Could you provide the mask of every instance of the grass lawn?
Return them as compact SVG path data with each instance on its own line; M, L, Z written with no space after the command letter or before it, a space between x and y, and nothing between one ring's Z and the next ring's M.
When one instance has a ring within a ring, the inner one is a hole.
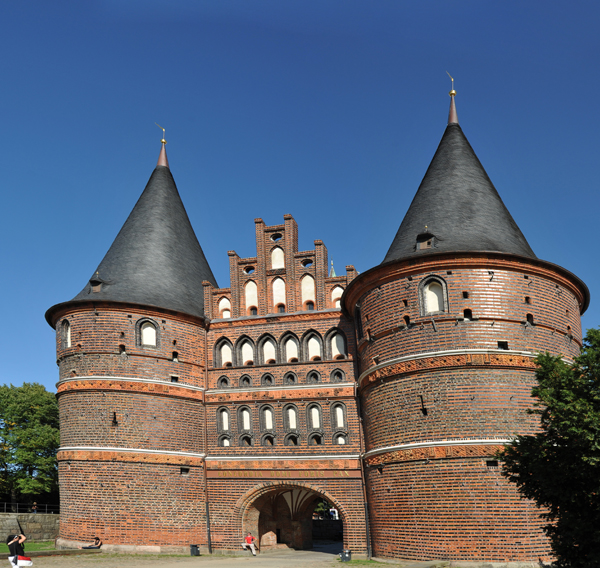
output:
M54 550L54 541L31 542L27 541L24 544L25 553L33 551L46 550ZM0 553L8 553L8 546L4 543L0 543Z

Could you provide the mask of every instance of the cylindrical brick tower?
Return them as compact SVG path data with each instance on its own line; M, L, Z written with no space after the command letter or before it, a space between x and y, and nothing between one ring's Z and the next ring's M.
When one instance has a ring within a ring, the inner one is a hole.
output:
M207 542L205 515L205 428L204 402L205 380L205 332L202 281L217 285L187 216L169 168L163 143L159 161L144 191L102 262L84 289L73 300L51 307L45 316L57 332L57 349L60 378L57 388L61 420L61 448L58 454L61 495L60 544L73 546L98 535L110 549L112 543L125 543L141 549L157 550L171 540L164 535L177 535L179 546L192 542L203 545Z
M537 259L498 194L459 126L452 91L449 123L435 155L383 262L359 276L348 286L343 299L346 312L354 316L358 339L359 371L358 384L366 443L365 466L374 556L413 559L442 559L520 561L548 557L549 545L540 528L539 510L530 502L520 499L515 487L501 477L496 454L511 437L536 431L536 418L526 414L535 377L534 357L542 350L571 359L578 354L582 341L580 319L589 302L588 288L573 274L551 263Z

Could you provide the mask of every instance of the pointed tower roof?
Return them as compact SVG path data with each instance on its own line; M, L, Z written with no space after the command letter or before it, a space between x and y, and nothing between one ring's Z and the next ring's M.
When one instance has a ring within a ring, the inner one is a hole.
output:
M450 91L451 101L448 124L437 150L389 249L383 263L410 257L446 252L470 252L479 251L509 253L533 258L537 258L499 195L473 150L459 125L454 98L456 91Z
M144 191L93 276L80 293L70 302L97 301L110 301L139 304L173 310L200 317L204 317L203 285L201 281L208 280L217 288L216 281L192 227L168 166L164 140L159 161L148 182ZM47 319L54 309L59 306L55 306L47 312Z

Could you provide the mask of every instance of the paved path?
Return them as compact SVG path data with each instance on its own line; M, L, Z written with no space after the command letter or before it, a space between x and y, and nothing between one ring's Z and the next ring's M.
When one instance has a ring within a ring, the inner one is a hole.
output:
M39 568L53 567L70 568L127 568L131 567L192 568L250 568L254 567L267 568L294 568L298 566L304 568L329 568L340 565L336 554L312 551L284 551L255 556L235 557L202 556L196 557L157 555L124 555L102 554L86 556L77 556L39 557L34 559L34 567Z

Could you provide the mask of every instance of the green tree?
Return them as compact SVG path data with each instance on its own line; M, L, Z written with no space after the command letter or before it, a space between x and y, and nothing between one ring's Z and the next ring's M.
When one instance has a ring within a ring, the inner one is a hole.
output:
M600 567L600 330L591 329L586 335L582 351L572 365L548 354L540 354L536 360L538 385L532 389L532 396L538 399L529 412L540 416L540 432L532 436L519 436L502 452L503 475L516 485L522 496L533 500L546 511L540 516L549 522L544 528L560 567L579 568Z
M58 476L56 455L59 444L59 430L58 407L55 395L45 390L42 385L35 383L26 383L19 387L11 386L0 386L0 492L15 501L23 497L29 497L56 492L58 488Z

